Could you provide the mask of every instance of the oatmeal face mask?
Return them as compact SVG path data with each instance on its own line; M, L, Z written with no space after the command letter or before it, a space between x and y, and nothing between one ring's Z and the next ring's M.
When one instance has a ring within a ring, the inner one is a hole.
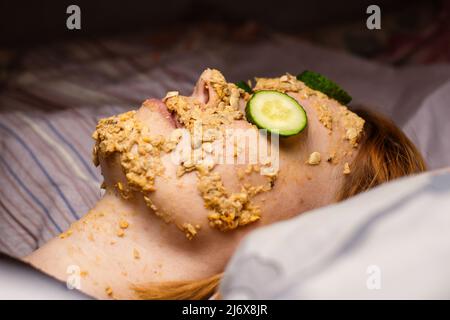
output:
M142 196L147 206L157 215L169 223L173 222L171 215L164 212L163 208L157 208L152 201L152 193L158 188L157 177L164 177L165 168L161 159L163 155L177 153L180 142L186 134L190 139L191 152L182 154L177 165L176 178L181 179L186 173L195 172L197 179L197 189L209 213L207 219L209 227L226 232L258 221L261 216L261 209L251 200L258 194L270 191L276 182L279 171L267 170L270 165L270 160L248 165L246 170L237 172L240 177L256 172L264 176L264 182L257 185L245 183L239 192L232 192L225 187L221 174L216 170L217 158L213 156L214 150L213 145L227 138L227 128L235 122L247 120L252 123L253 129L263 128L271 132L277 132L282 138L284 132L291 136L300 133L307 125L306 113L297 101L287 94L293 93L309 100L317 113L321 124L331 132L336 124L342 125L347 132L343 138L351 148L356 148L365 122L341 104L337 114L326 105L331 99L322 93L307 86L301 81L290 75L285 75L279 78L257 78L253 89L241 88L232 83L228 83L219 71L208 68L201 76L192 96L183 96L175 91L169 91L162 101L177 122L170 135L150 134L149 128L136 117L136 111L132 111L100 120L93 135L95 142L93 153L93 161L97 167L100 163L100 159L106 159L114 155L119 155L120 165L126 179L126 183L117 182L114 187L125 200L137 196ZM200 230L200 225L191 222L175 223L185 234L188 239L194 239ZM319 165L321 155L314 154L309 161L311 165ZM263 91L276 92L255 100L255 93ZM198 150L199 157L191 156ZM196 134L197 130L202 131L201 135Z

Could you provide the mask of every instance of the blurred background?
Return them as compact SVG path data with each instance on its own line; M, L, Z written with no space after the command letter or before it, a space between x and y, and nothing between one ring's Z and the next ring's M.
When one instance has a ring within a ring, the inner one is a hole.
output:
M115 2L103 0L56 1L42 0L34 1L12 0L1 0L0 13L1 64L4 78L5 70L20 65L20 55L34 48L44 45L84 39L93 42L100 38L122 37L126 39L131 35L147 35L138 39L142 45L150 45L163 49L177 44L194 31L206 35L220 37L224 40L249 41L260 39L271 32L287 33L315 43L351 52L356 55L397 65L409 63L427 63L448 60L450 55L449 26L449 2L444 0L376 1L365 0L329 1L286 0L281 3L265 0L229 1L183 0L150 1L140 0ZM74 3L82 9L82 29L74 31L66 29L66 7ZM366 9L371 4L377 4L382 10L382 29L375 31L367 30L365 23L367 18Z

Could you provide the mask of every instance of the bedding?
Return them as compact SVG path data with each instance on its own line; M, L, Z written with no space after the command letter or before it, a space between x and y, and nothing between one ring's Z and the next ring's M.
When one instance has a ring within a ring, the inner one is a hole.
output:
M243 241L227 267L221 286L221 292L224 299L450 299L450 197L450 168L400 179L383 185L338 204L314 210L290 220L259 229L252 233Z
M86 300L91 298L76 289L68 290L67 284L45 274L37 270L24 262L12 258L4 254L0 253L0 282L2 285L0 289L0 300L76 300Z
M171 36L160 44L146 35L89 40L38 47L22 56L20 69L10 77L0 93L0 251L19 257L29 253L66 228L89 209L100 196L101 176L91 163L92 134L98 119L129 110L141 104L148 97L163 97L164 93L178 87L183 94L188 94L195 81L195 76L206 67L213 67L224 71L231 81L245 80L257 76L271 76L287 72L296 73L308 68L322 73L339 83L354 96L353 105L362 104L375 109L393 118L406 132L424 154L432 169L450 165L450 142L443 138L450 134L447 124L450 114L447 104L450 93L450 65L441 64L395 68L354 57L339 51L315 47L295 37L273 33L244 42L221 38L205 33L189 32L184 36ZM176 44L167 47L167 42Z

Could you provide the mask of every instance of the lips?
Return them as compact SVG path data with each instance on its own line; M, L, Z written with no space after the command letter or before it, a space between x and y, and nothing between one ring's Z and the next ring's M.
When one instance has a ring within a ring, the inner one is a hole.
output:
M175 114L171 113L168 109L166 105L162 100L156 99L148 99L148 103L149 102L153 104L157 107L157 111L166 119L168 120L171 125L175 128L181 128L182 124L178 121Z

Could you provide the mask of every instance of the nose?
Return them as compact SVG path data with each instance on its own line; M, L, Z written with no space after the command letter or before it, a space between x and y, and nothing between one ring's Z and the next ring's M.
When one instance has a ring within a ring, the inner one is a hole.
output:
M216 70L206 69L199 78L192 94L192 97L196 99L202 103L206 105L213 105L217 104L220 100L217 93L214 89L214 83L218 84L219 83L226 83L226 82L222 75Z

